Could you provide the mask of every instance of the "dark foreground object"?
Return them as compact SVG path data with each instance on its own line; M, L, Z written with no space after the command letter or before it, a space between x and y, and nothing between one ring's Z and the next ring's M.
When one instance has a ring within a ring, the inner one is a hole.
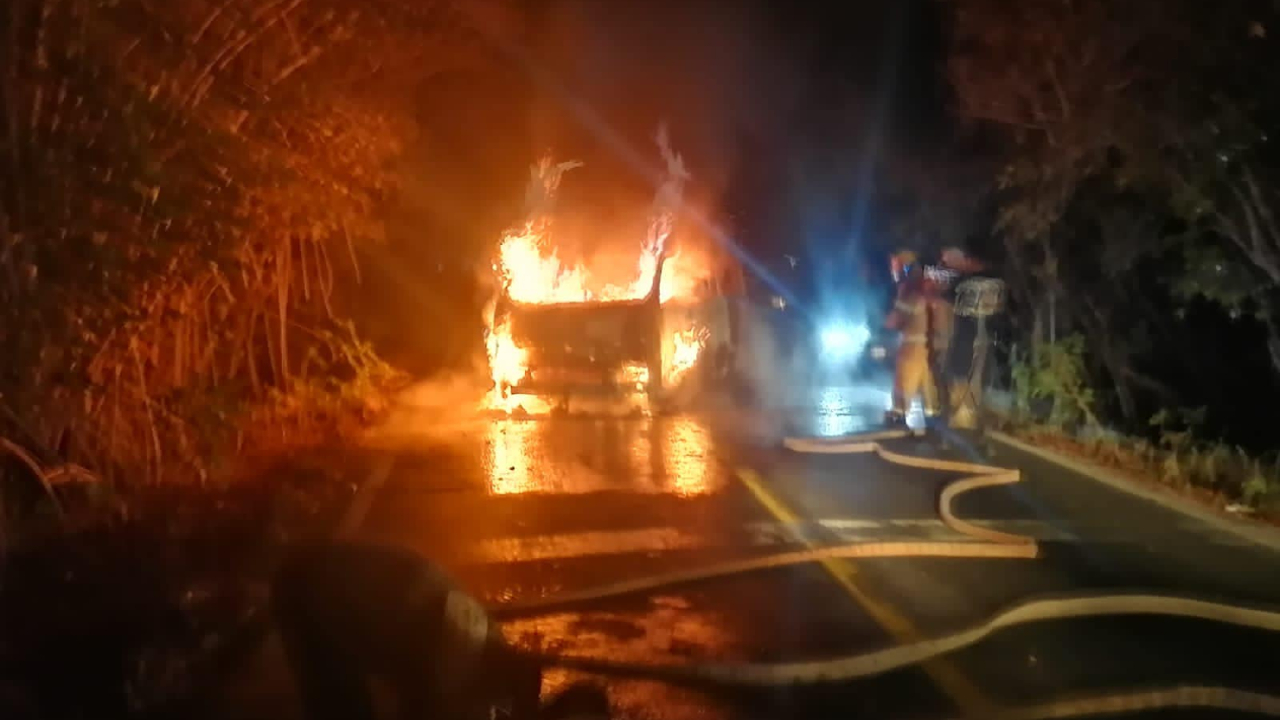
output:
M541 667L511 650L479 606L436 567L408 550L357 544L322 544L299 548L284 562L273 583L273 611L309 720L371 720L378 716L373 691L375 681L389 689L399 718L419 720L467 720L492 717L491 711L519 720L589 714L605 717L608 703L599 689L575 687L542 708L539 704Z

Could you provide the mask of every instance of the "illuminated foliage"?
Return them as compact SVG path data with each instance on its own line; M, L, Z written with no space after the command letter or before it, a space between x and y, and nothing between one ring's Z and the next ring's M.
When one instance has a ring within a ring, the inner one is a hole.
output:
M1098 420L1094 413L1094 395L1087 383L1083 360L1083 338L1077 335L1052 343L1044 343L1034 347L1029 357L1016 364L1012 371L1017 404L1025 411L1035 400L1046 400L1049 405L1047 420L1051 426L1060 427L1084 422L1093 427L1098 427Z
M211 457L234 446L243 421L269 395L290 395L320 376L355 376L374 367L352 361L352 338L343 328L335 287L346 278L359 279L355 248L381 239L378 209L395 187L388 165L413 133L415 84L474 62L482 33L499 31L505 18L488 4L386 0L203 0L172 2L71 0L10 0L0 18L0 164L8 180L0 191L0 343L7 351L0 377L0 433L46 457L76 460L111 474L157 478L178 469L203 477Z

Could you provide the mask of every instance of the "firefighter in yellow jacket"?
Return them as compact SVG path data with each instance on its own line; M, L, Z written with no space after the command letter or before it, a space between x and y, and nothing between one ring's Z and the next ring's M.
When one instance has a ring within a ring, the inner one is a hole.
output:
M935 315L923 269L915 253L906 251L895 254L891 260L894 277L897 282L897 293L893 309L886 320L886 327L901 333L896 361L891 408L886 415L886 424L904 426L911 403L917 395L921 395L924 412L929 418L938 412L938 393L932 370L932 343L935 332L931 318Z

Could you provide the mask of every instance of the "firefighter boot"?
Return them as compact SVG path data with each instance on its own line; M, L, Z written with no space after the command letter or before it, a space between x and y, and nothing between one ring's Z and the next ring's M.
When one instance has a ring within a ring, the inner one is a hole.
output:
M893 409L885 411L883 422L887 429L904 429L908 426L905 414Z

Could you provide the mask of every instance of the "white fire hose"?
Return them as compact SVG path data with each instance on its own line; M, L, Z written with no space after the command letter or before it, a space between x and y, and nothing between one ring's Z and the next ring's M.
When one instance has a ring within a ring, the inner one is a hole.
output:
M1047 703L1005 708L998 710L987 716L987 720L1048 720L1056 718L1092 716L1177 709L1207 709L1280 716L1280 698L1229 688L1213 686L1177 686L1171 688L1089 696ZM611 720L607 715L588 714L565 717L560 720Z
M1280 633L1280 610L1245 607L1174 596L1132 594L1043 598L1017 604L987 620L942 637L839 658L791 663L640 663L530 652L532 656L550 665L604 674L733 687L775 687L838 682L872 676L914 665L974 644L997 631L1019 625L1057 620L1114 615L1157 615L1198 619ZM942 488L937 509L943 523L955 531L984 542L885 542L848 544L713 564L697 569L645 577L492 608L491 613L498 619L544 614L562 606L651 591L663 587L832 558L903 557L1035 558L1039 550L1035 539L982 527L956 517L951 506L956 497L966 492L1019 482L1020 470L906 455L884 448L878 441L907 436L907 431L888 431L838 439L786 438L783 445L796 452L838 454L873 453L888 462L904 466L966 474ZM1134 691L999 710L993 717L1026 720L1190 707L1246 711L1280 717L1280 698L1232 688L1181 686L1163 689Z

